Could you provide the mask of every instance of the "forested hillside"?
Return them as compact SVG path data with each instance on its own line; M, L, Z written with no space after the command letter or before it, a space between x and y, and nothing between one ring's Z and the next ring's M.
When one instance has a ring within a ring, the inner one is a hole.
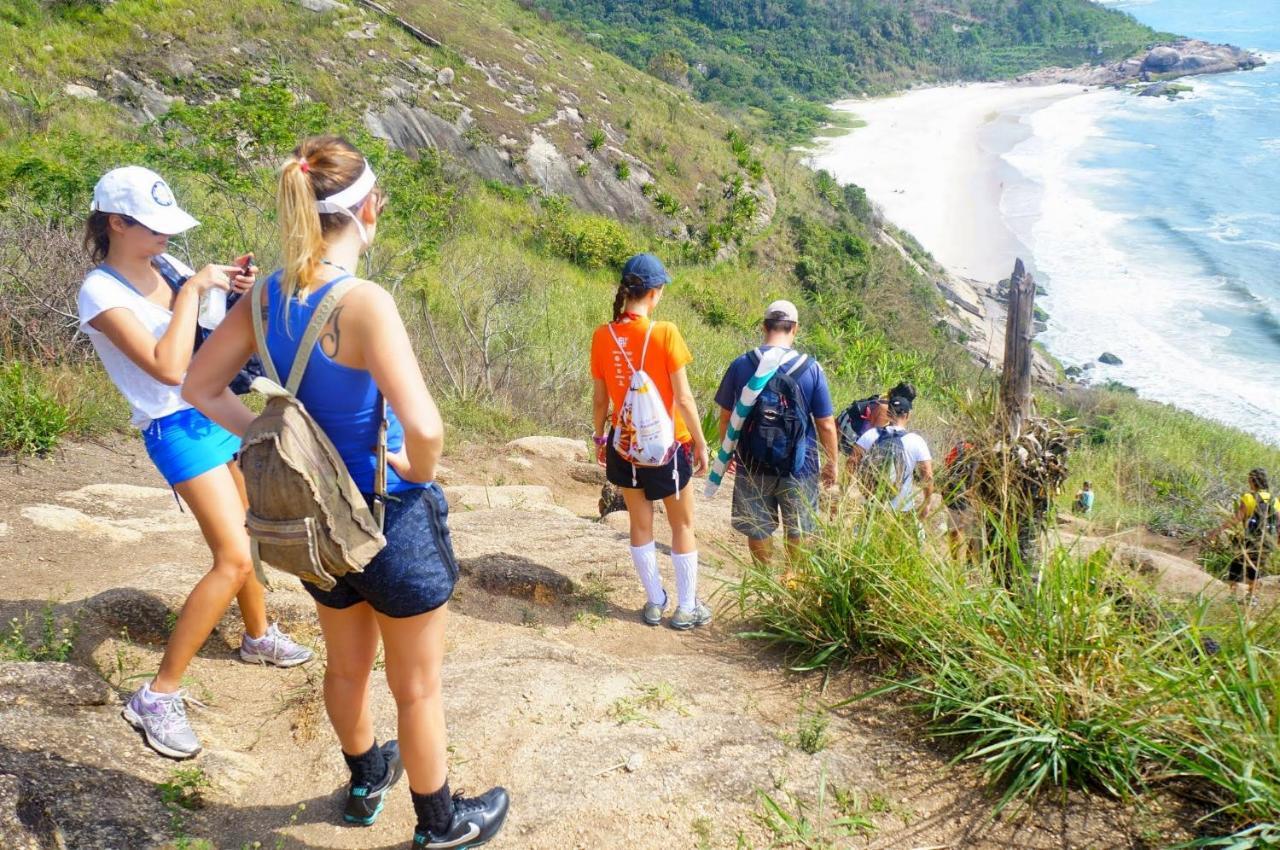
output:
M625 0L531 0L536 6L583 30L586 37L637 66L697 92L700 97L734 107L762 110L772 131L789 137L806 135L825 115L820 104L856 92L879 93L924 79L982 79L1006 77L1041 67L1109 60L1130 55L1157 39L1157 34L1128 15L1085 0L929 0L659 0L650 3Z

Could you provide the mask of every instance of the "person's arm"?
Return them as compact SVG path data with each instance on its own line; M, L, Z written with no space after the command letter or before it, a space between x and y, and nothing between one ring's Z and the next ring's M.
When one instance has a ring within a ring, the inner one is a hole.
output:
M1235 512L1225 520L1206 537L1207 542L1215 539L1234 525L1238 523L1243 524L1247 521L1251 512L1245 503L1243 499L1237 500L1237 506Z
M723 445L725 439L728 431L732 415L732 410L721 407L718 425L718 433L719 445Z
M823 486L831 486L836 483L838 474L839 451L838 446L838 434L834 417L828 416L814 420L817 431L818 440L823 450L821 477Z
M400 452L388 454L388 462L404 480L417 483L433 481L444 446L444 424L438 409L427 387L416 356L393 296L378 285L364 285L353 291L343 302L351 311L352 329L366 368L391 409L395 411L404 431L404 446Z
M229 388L229 384L256 350L250 310L252 298L242 298L233 305L223 320L201 347L192 361L182 388L183 398L211 419L238 436L242 436L256 416Z
M158 339L139 321L130 309L122 307L111 308L95 316L89 324L104 335L133 362L154 379L170 386L180 385L192 359L196 321L200 295L212 288L228 289L231 282L229 276L241 270L232 266L208 265L186 281L174 298L171 320L164 334Z
M932 497L934 493L934 477L932 460L924 460L917 465L920 475L923 500L919 509L920 518L925 520L929 516Z
M689 429L694 442L693 466L695 475L702 475L709 468L709 456L708 447L703 433L695 399L688 380L686 368L682 367L670 374L674 398L674 406Z
M597 460L603 464L605 456L605 447L597 441L608 436L610 403L610 398L605 380L599 377L593 377L593 437L596 441Z

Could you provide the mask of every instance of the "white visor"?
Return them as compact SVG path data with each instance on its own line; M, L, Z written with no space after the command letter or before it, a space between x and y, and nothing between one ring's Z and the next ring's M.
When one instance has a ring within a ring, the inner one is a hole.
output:
M372 191L376 183L376 177L366 159L364 166L364 170L358 179L348 187L328 197L317 201L317 209L323 213L345 213L350 214L351 209L367 198Z

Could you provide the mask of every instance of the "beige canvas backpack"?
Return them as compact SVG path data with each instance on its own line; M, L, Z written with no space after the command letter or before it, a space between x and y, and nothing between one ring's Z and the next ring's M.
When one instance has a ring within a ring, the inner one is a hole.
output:
M246 520L255 570L265 584L264 563L328 590L339 576L362 570L386 544L382 531L386 482L386 409L382 399L382 419L378 438L374 509L370 509L334 445L296 397L313 348L325 324L342 297L362 282L349 277L333 286L318 305L298 347L288 379L283 387L266 345L262 280L255 285L251 301L255 340L267 377L256 377L251 387L267 397L265 409L251 424L243 437L240 460L249 502Z

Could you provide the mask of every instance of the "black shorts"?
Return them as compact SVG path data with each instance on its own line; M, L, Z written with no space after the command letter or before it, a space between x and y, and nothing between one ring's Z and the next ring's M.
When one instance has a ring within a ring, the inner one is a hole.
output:
M307 582L301 584L318 604L331 608L344 609L365 601L378 613L395 618L414 616L437 609L449 601L459 576L459 571L447 522L448 504L443 492L436 483L395 493L387 502L384 529L387 544L361 572L353 572L337 578L333 589L323 590Z
M686 487L692 477L691 457L687 446L681 445L672 461L661 467L648 467L634 466L618 455L610 440L606 452L606 477L609 483L623 489L642 489L646 498L651 501L658 501L672 496Z
M1231 583L1238 583L1246 579L1251 582L1257 580L1259 576L1258 564L1262 562L1263 554L1245 552L1236 555L1229 565L1227 581Z

